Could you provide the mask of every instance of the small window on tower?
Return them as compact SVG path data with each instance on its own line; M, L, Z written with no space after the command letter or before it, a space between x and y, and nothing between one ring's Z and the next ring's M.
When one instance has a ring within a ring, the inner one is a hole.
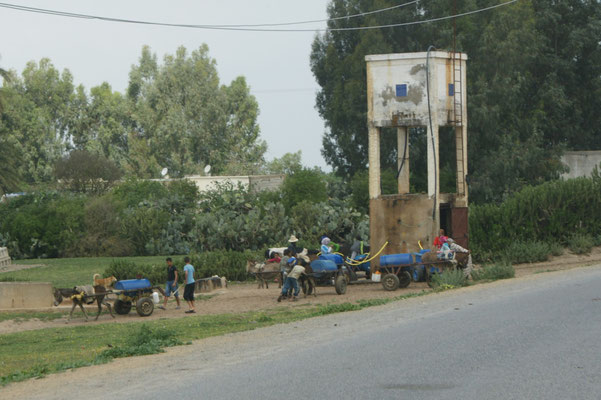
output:
M448 83L448 96L454 96L454 84L450 83L449 85Z
M396 97L407 97L407 84L397 84L396 87Z

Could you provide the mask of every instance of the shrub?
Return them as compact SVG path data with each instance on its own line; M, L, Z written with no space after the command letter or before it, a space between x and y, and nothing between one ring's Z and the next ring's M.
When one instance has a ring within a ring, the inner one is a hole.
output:
M191 255L191 263L195 268L197 279L217 275L221 277L225 277L231 281L242 281L247 280L248 276L246 269L247 260L259 260L263 258L262 251L246 251L242 252L232 251L215 251L213 252L205 252Z
M513 278L515 275L515 270L512 264L508 262L502 262L498 263L486 265L481 269L472 271L471 276L474 281L487 280L493 280Z
M284 205L288 211L294 206L302 201L307 201L313 203L318 203L327 200L327 189L326 184L321 172L308 169L301 169L291 175L287 176L282 187L283 199Z
M167 197L168 191L166 187L161 183L156 181L129 179L115 187L112 192L112 195L119 201L123 202L126 207L136 207L141 203L145 201L150 202Z
M572 234L568 239L568 247L573 253L578 254L589 254L594 244L594 241L592 236L585 234Z
M562 245L561 244L556 242L551 242L553 243L549 244L552 257L553 256L560 256L564 253L564 249Z
M553 250L551 245L543 242L535 241L518 241L511 244L506 250L503 255L505 259L513 263L529 263L547 261Z
M100 193L104 192L116 181L121 178L122 174L117 165L110 160L101 155L90 153L85 150L73 150L70 154L57 162L55 168L55 173L57 178L62 181L64 185L72 191L84 193Z
M432 277L431 284L434 289L442 289L440 290L450 289L463 286L466 284L466 279L462 270L460 269L447 269L442 272L435 274Z

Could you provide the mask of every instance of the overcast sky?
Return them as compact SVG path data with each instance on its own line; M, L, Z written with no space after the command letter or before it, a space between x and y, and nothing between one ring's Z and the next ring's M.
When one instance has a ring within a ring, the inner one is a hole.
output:
M287 152L302 151L305 166L319 166L329 171L320 153L324 124L315 109L315 92L319 89L309 68L310 49L315 33L311 32L276 33L272 32L231 32L137 25L36 14L0 8L0 66L21 72L28 61L48 57L59 70L67 68L73 73L75 85L82 83L88 90L106 80L116 90L123 92L127 85L131 65L137 62L143 45L149 45L161 60L165 53L173 54L180 44L191 50L205 43L209 46L210 54L217 62L221 82L228 84L237 76L244 75L259 103L261 136L268 144L267 160L278 157ZM325 19L328 0L200 0L196 1L118 0L91 1L87 0L55 0L51 2L32 0L7 0L13 4L118 18L189 24L256 24ZM325 22L299 26L299 28L324 28Z

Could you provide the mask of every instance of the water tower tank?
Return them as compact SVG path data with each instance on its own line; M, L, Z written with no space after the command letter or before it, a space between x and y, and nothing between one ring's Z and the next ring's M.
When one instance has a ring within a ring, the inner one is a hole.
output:
M368 121L376 127L407 126L428 126L429 120L427 90L429 84L430 92L430 107L432 114L433 123L439 126L452 125L462 125L465 113L465 99L466 89L465 66L467 54L439 51L431 51L428 56L428 52L375 55L367 55ZM427 79L427 69L429 69L429 83Z

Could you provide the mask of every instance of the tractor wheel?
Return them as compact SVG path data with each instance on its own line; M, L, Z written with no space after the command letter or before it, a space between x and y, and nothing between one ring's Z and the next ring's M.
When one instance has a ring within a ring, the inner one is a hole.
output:
M136 309L139 315L143 317L150 316L152 313L154 308L154 304L151 298L147 297L142 297L137 301L136 305Z
M117 299L114 303L114 309L116 313L120 315L124 315L128 314L131 310L132 306L132 303L128 301L125 301Z
M347 281L345 276L344 275L340 275L336 277L335 283L335 287L336 293L340 295L346 293L347 285Z
M382 277L382 284L384 289L388 291L393 291L397 290L400 286L400 281L398 276L394 274L390 273L386 274Z
M401 271L401 272L398 277L399 279L399 286L400 288L404 288L408 287L412 280L411 275L408 271Z

